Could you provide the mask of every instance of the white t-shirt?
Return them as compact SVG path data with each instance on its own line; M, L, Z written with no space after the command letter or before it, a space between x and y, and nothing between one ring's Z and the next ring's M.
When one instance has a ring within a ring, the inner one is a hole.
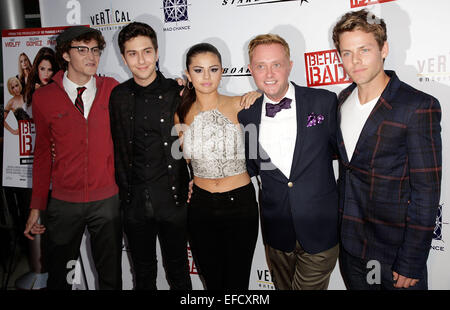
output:
M291 109L284 109L278 112L273 118L266 116L266 102L274 103L264 95L262 108L262 112L260 128L259 141L262 147L267 153L270 158L272 163L289 179L297 135L296 103L295 96L295 89L291 82L289 86L287 93L283 96L292 99L291 105Z
M347 156L350 162L352 157L361 132L368 118L379 98L378 97L362 105L359 100L358 93L358 88L356 87L351 94L342 105L340 110L341 118L340 128L342 133Z

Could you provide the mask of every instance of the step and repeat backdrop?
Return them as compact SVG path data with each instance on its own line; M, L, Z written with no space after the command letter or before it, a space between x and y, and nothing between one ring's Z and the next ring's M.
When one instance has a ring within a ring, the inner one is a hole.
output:
M42 27L58 27L78 24L89 25L101 31L106 39L107 47L102 55L98 73L102 75L111 76L122 82L130 78L130 73L121 60L117 39L119 31L130 22L139 21L149 23L158 34L159 50L159 68L167 77L183 77L185 56L190 46L200 42L209 42L216 46L222 55L224 69L220 89L223 94L236 95L257 89L247 68L248 62L247 45L254 36L263 33L276 33L285 38L289 44L294 65L290 78L298 84L324 88L338 93L351 82L344 71L331 39L332 28L341 15L348 11L366 8L385 20L388 27L388 39L390 51L385 63L385 68L395 70L401 79L409 84L438 98L442 107L443 173L441 201L428 262L430 289L450 289L450 250L446 241L450 240L450 213L446 205L449 198L446 188L450 173L446 159L448 153L447 138L450 134L448 127L450 115L447 111L447 106L450 102L450 41L446 34L450 28L450 2L446 0L423 1L418 0L210 0L95 0L40 0ZM260 236L255 253L249 289L274 289L266 263L264 247ZM74 282L75 288L92 289L96 287L95 276L90 257L90 251L85 241L90 237L86 234L82 248L81 264L75 265ZM124 289L131 289L133 285L132 274L126 243L124 241L123 264ZM194 289L203 289L190 250L188 252ZM345 289L337 264L330 282L330 289ZM168 289L161 261L159 256L158 289ZM9 43L8 51L17 59L25 46ZM54 38L45 42L51 47L55 45ZM32 154L27 154L26 162L32 161ZM6 98L9 91L5 88Z

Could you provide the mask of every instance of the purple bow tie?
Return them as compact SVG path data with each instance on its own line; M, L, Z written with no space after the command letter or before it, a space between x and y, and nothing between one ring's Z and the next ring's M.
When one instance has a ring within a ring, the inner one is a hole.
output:
M291 107L291 105L292 99L284 97L281 101L277 104L266 103L266 116L271 117L273 117L279 112L283 109L290 109Z

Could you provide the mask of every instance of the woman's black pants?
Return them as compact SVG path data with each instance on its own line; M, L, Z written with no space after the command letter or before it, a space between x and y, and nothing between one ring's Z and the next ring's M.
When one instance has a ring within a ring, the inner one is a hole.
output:
M246 291L248 288L252 262L258 234L258 208L253 183L224 193L211 193L194 185L190 204L188 208L188 223L189 241L196 266L199 273L203 278L207 290L237 289Z

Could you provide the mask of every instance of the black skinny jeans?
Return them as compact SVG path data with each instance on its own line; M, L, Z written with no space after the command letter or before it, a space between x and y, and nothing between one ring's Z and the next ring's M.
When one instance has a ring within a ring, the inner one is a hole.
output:
M131 252L132 264L134 268L135 284L135 290L156 290L157 269L156 238L158 237L167 280L171 290L192 290L187 253L187 231L186 206L175 206L166 186L153 186L141 185L134 187L131 204L125 205L123 211L124 229Z
M188 208L188 223L189 241L198 272L203 278L207 290L235 289L248 290L252 261L258 234L258 208L253 183L247 185L225 193L211 193L194 185L190 204Z
M122 272L121 268L122 248L122 230L118 194L108 198L103 200L84 203L74 203L51 198L47 210L47 237L48 243L47 254L48 274L47 289L52 290L72 290L72 284L68 274L73 270L70 262L78 259L81 242L86 226L90 234L90 243L92 255L98 276L98 290L122 290Z

